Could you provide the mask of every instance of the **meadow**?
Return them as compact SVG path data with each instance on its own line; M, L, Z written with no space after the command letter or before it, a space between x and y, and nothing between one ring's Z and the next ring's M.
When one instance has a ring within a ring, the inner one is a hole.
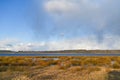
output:
M120 80L120 57L9 57L5 56L7 57L0 57L0 80Z

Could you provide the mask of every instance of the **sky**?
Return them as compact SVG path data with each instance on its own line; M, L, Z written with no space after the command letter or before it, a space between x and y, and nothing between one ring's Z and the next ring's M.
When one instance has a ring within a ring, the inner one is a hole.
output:
M40 51L49 50L53 50L82 49L92 50L95 49L120 49L120 19L120 0L0 0L0 50L11 50L15 51L24 50L42 50Z

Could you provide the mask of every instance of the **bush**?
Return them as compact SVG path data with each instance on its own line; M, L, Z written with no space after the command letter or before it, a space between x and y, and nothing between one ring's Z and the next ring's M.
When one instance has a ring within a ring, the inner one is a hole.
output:
M88 67L88 69L90 72L94 71L98 71L102 70L98 67Z
M7 66L0 66L0 72L2 72L7 71Z
M8 70L13 71L24 71L28 69L28 67L24 66L10 66L9 65Z
M71 73L72 72L76 72L84 70L79 66L77 66L75 67L70 68Z
M69 62L64 62L60 63L59 67L60 65L60 69L69 69L67 68L71 67L71 63Z
M117 62L116 62L111 66L114 68L120 68L120 64Z

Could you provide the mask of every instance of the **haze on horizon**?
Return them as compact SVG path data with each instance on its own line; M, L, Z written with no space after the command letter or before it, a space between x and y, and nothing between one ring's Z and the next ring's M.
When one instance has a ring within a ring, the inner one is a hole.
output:
M120 49L120 4L120 0L0 0L0 50L14 50L18 51L19 50L53 50L84 49Z

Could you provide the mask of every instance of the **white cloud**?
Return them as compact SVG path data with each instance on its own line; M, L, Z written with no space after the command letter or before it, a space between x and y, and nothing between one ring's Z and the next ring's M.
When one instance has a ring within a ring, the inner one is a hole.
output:
M23 50L27 51L28 50L43 50L41 49L45 48L44 45L46 43L42 42L38 43L33 42L35 43L27 43L16 40L11 40L9 39L5 40L7 39L3 40L0 40L0 50L11 50L16 51Z
M89 25L89 27L91 26L99 30L104 30L104 28L109 27L111 27L111 22L117 22L116 24L119 24L118 21L120 18L119 19L120 9L119 10L120 6L119 7L120 1L118 0L99 0L101 1L97 0L46 0L44 3L44 7L46 11L47 12L55 18L57 19L58 23L62 21L63 21L64 24L65 22L65 18L66 20L66 21L70 21L70 20L78 22L79 23L75 23L78 24ZM117 29L118 25L117 27L115 26L116 31L118 28ZM115 25L114 23L112 24Z
M54 0L49 0L51 1L46 2L45 7L47 12L52 14L52 15L56 17L55 15L58 15L57 18L57 19L61 20L59 19L71 19L76 20L80 19L79 20L84 22L85 21L88 23L95 23L96 21L96 19L102 20L101 19L102 16L98 13L100 12L99 6L95 3L91 3L93 2L89 0L81 0L77 1L73 0L61 0L63 1L59 0L55 0L55 3ZM62 15L59 15L60 13ZM67 5L70 4L72 5ZM58 7L61 6L63 7ZM63 6L64 5L66 6Z
M80 9L78 8L79 6L75 4L77 3L72 3L71 1L65 0L50 0L46 2L44 6L47 11L53 14L60 15L58 14L62 15L60 14L69 15L68 13L72 13L77 11L76 10Z
M47 46L49 46L49 50L59 50L74 49L89 49L87 50L91 49L89 50L94 49L120 49L119 44L120 46L120 43L117 41L120 41L120 37L116 36L117 37L113 37L109 35L105 35L103 41L101 43L97 41L96 37L94 35L93 37L81 38L74 39L61 41L57 42L49 42L51 43Z
M119 40L120 42L120 37L118 36L114 36L114 37L110 35L105 35L102 42L98 42L95 36L80 38L76 38L67 40L55 41L43 42L23 43L19 42L15 41L17 42L6 40L0 40L0 50L11 50L15 51L24 50L26 51L31 50L43 50L41 51L48 50L61 50L76 49L120 49L120 44Z
M79 17L80 18L85 18L83 19L88 18L86 19L91 18L93 18L93 16L96 17L102 17L99 15L100 9L101 6L94 0L47 0L46 2L45 0L44 6L46 11L52 15L54 15L52 16L59 15L56 17L60 17L63 16L63 18L67 17L68 19L68 16L74 18L72 17L77 18Z

